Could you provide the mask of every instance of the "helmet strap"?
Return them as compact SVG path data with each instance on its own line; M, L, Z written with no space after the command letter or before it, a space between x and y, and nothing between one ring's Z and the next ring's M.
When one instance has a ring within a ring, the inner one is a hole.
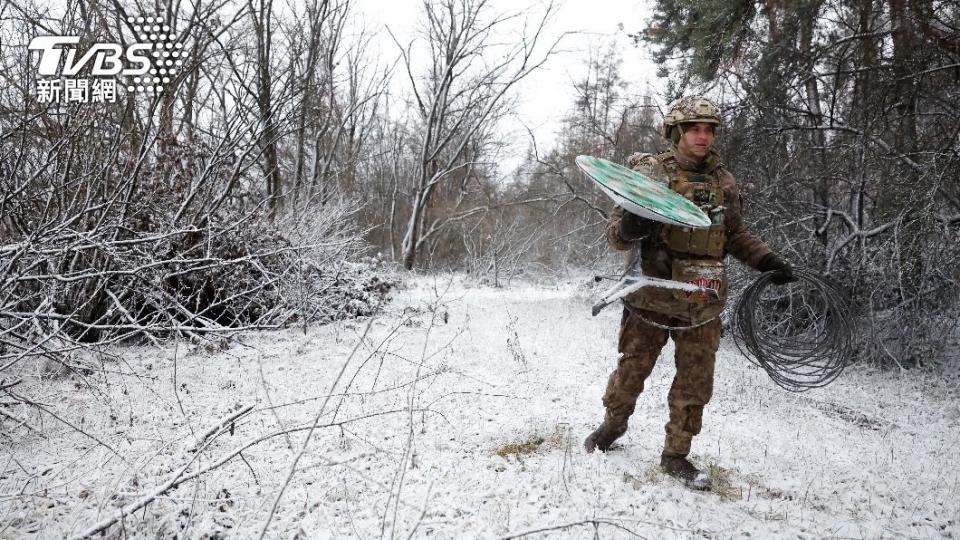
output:
M670 134L670 138L674 147L678 145L683 133L682 124L678 123L671 128Z

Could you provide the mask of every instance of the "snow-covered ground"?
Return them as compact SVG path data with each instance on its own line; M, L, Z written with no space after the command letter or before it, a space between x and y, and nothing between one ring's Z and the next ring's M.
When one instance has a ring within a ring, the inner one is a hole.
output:
M284 538L417 537L708 538L755 537L923 538L960 536L960 476L956 459L960 441L960 379L915 372L898 373L851 369L829 387L798 395L785 392L747 363L725 337L718 359L716 389L691 457L712 472L719 489L708 493L689 491L658 469L674 349L668 344L618 448L606 454L585 455L580 442L602 419L601 393L616 359L615 342L620 313L612 307L593 319L586 280L500 289L468 287L459 277L414 277L379 317L304 329L242 335L215 351L179 346L124 348L121 358L86 376L28 377L17 389L48 409L43 415L24 407L11 408L37 432L4 421L0 511L0 537L68 537L88 531L126 508L135 510L109 530L113 537L257 537L272 514L266 536ZM162 489L199 469L210 470L171 489Z

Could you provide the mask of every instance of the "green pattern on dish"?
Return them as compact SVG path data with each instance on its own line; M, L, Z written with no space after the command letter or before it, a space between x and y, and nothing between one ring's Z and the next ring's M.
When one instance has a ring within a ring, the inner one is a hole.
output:
M633 213L662 222L692 227L709 227L711 223L707 215L688 199L670 189L666 184L653 180L638 172L604 159L585 155L576 157L576 164L602 188L614 201Z

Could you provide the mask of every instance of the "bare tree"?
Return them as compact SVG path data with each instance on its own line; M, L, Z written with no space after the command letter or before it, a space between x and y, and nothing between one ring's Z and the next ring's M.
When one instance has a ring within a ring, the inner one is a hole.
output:
M278 162L277 133L273 87L274 72L271 65L273 58L273 0L256 0L256 4L250 0L248 12L253 26L255 41L256 90L257 94L256 102L264 132L261 141L263 157L263 168L266 181L267 203L272 215L277 211L282 189L281 173Z
M311 7L311 29L327 47L314 52L332 67L345 55L344 69L311 79L309 92L287 82L305 79L310 70L273 61L275 51L285 52L301 38L296 26L274 12L270 1L237 5L227 1L190 8L174 3L165 19L192 51L160 96L118 92L116 103L39 103L33 92L38 77L25 45L37 34L84 35L93 42L123 42L132 38L128 16L137 13L120 4L69 3L62 12L27 4L12 11L26 24L2 25L3 40L24 45L3 50L3 79L11 83L0 91L0 350L0 371L34 355L57 359L60 353L102 342L179 333L198 336L222 333L238 327L277 326L296 320L324 320L352 311L319 291L336 292L339 270L322 279L324 266L341 266L361 250L354 203L336 201L321 214L313 212L310 197L284 214L275 203L286 188L275 175L265 190L257 167L267 172L295 169L289 156L304 157L287 149L299 147L298 111L311 111L302 124L305 133L314 133L322 120L348 136L333 141L318 136L313 159L326 171L363 161L361 140L374 115L385 75L373 65L370 76L363 73L363 44L323 38L342 35L342 19L325 15L325 6ZM310 109L319 98L335 106L329 115ZM252 28L262 36L251 49L248 37ZM331 9L339 14L348 4L337 4ZM124 21L113 24L90 25L96 21ZM328 193L333 198L339 187L329 186Z
M553 10L552 4L515 45L499 50L492 45L492 38L520 15L489 17L490 7L486 0L446 0L437 3L425 2L426 36L429 55L427 73L421 80L416 77L412 46L401 47L403 59L414 97L421 133L417 148L418 157L410 203L410 212L401 247L403 265L409 269L415 266L418 251L423 244L423 230L425 217L436 188L459 174L467 174L483 160L483 156L471 151L478 135L490 128L505 104L505 98L512 87L544 63L551 55L557 43L552 43L541 53L538 47L542 30Z
M582 154L598 156L622 163L634 152L657 152L667 144L655 130L661 118L657 104L651 98L634 94L620 74L620 58L613 45L590 50L580 75L574 83L575 96L564 116L558 139L554 145L540 145L531 132L529 156L520 169L520 181L500 195L503 202L528 201L532 203L511 208L512 218L504 218L517 223L512 229L512 243L531 246L521 254L525 263L540 269L559 270L566 267L605 266L610 262L605 256L609 254L602 233L612 204L574 165L575 156ZM528 238L528 231L542 231L534 238Z

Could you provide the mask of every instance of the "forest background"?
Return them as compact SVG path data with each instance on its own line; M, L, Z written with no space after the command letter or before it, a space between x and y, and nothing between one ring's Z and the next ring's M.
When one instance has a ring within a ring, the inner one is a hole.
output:
M547 3L514 13L482 0L445 0L422 4L415 37L405 42L385 28L356 29L354 5L344 0L312 0L295 6L266 0L201 3L68 2L62 5L7 0L0 8L0 78L0 371L35 356L70 365L70 353L133 338L156 339L176 333L203 341L236 329L273 328L372 313L394 283L384 268L460 271L499 288L522 276L541 279L581 272L616 274L620 263L601 239L611 204L574 166L574 157L585 153L623 163L632 152L665 149L657 130L670 100L702 92L720 104L725 120L717 148L742 188L752 230L796 264L833 278L849 295L855 310L858 358L898 368L941 365L950 358L960 316L960 184L960 7L949 1L855 0L652 2L648 20L620 20L635 49L649 52L659 67L663 90L638 92L621 76L622 48L602 45L585 55L555 138L539 142L531 130L504 136L503 124L515 118L518 88L564 46L546 33L557 7ZM121 87L114 103L51 103L38 100L38 57L26 47L38 35L78 35L81 52L94 43L131 44L140 33L137 17L153 12L163 19L165 39L182 52L159 92L130 92ZM370 49L371 37L387 33L396 47L390 55ZM505 171L505 150L526 149ZM736 284L750 277L738 267Z

